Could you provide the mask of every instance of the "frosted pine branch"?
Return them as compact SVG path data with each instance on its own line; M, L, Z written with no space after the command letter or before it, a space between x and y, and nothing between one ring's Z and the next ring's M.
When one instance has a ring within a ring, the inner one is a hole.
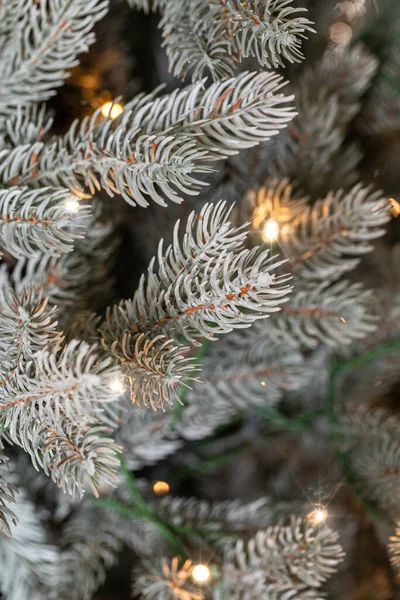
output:
M18 521L17 517L13 511L12 508L16 500L16 489L10 480L10 474L8 466L8 459L4 454L2 445L0 445L0 532L8 536L11 536L11 526L16 526Z
M81 497L86 490L97 496L100 490L118 485L118 478L117 473L119 465L118 453L120 449L111 438L105 437L109 430L93 419L87 422L82 418L80 426L66 419L60 419L56 425L51 425L40 417L30 418L20 411L18 426L9 430L5 436L8 441L19 446L30 455L32 462L36 469L42 468L65 493ZM7 417L12 418L9 411L2 418L2 426L7 428Z
M74 420L81 416L94 416L103 402L114 400L109 386L119 372L112 364L110 358L101 360L97 347L73 340L63 348L60 355L57 347L54 352L48 351L37 354L34 360L26 363L25 369L20 369L18 376L10 382L5 379L0 394L0 419L9 430L10 435L16 434L18 427L26 420L42 419L55 425L66 416Z
M183 335L191 342L202 336L215 340L218 334L228 332L235 328L249 327L255 320L265 317L278 310L291 288L285 283L291 278L287 275L276 276L273 272L285 261L278 261L267 252L256 248L251 250L241 249L244 234L242 228L231 228L228 220L229 214L221 203L214 206L205 206L199 216L197 225L192 214L188 221L188 226L182 249L178 241L178 224L175 230L174 243L164 252L160 243L158 255L158 270L154 260L149 265L147 276L141 279L138 290L132 300L124 301L110 310L102 328L105 345L115 351L115 339L120 344L125 333L138 334L142 333ZM199 235L204 231L204 238Z
M69 600L73 597L82 600L91 600L98 587L104 582L106 575L106 569L110 568L117 562L122 546L112 514L100 514L97 510L82 508L65 525L62 532L62 546L56 566L53 578L54 594L50 597L55 600Z
M189 498L167 496L154 504L154 509L163 521L179 526L183 525L193 529L204 531L220 531L226 534L235 535L242 531L254 531L261 527L270 525L274 517L274 507L269 499L264 497L248 503L237 500L227 500L219 502L210 502L193 497Z
M128 0L128 3L134 8L140 10L142 10L147 13L151 11L156 11L161 5L162 7L165 1L166 0Z
M137 594L143 600L205 600L205 596L201 587L194 584L191 578L191 574L193 566L191 560L181 560L178 556L171 559L164 558L159 559L155 562L149 560L143 561L133 573L132 588L132 597L137 597Z
M164 409L166 404L171 406L174 401L180 401L176 390L183 385L187 385L186 381L192 379L194 370L193 361L186 356L189 348L181 346L173 340L161 335L154 338L141 334L135 337L126 332L122 339L120 352L118 341L111 346L112 351L120 359L124 375L130 383L130 395L132 402L140 406L150 405L155 410L160 408Z
M34 189L10 187L12 188L0 190L0 244L17 258L23 256L30 257L43 254L52 255L57 255L71 251L75 240L84 235L82 220L90 215L89 206L81 206L76 215L68 211L68 203L74 200L68 190L57 190L49 188Z
M301 51L302 40L306 38L307 32L315 32L310 25L314 24L304 16L299 16L299 13L304 13L306 9L293 6L291 0L248 0L244 2L237 0L211 0L211 6L215 11L215 18L219 19L226 24L227 37L232 39L232 43L240 59L251 56L256 58L261 65L270 68L285 67L285 61L292 63L302 61L304 57Z
M37 292L41 291L51 306L57 305L57 318L64 323L68 322L69 311L76 309L84 310L90 306L92 310L97 308L99 300L108 293L113 284L113 278L109 275L119 241L110 222L104 223L97 203L92 200L93 215L83 220L86 232L85 237L76 240L72 251L59 257L39 256L32 258L23 258L18 260L11 274L7 275L4 270L5 280L3 286L8 287L12 286L19 295L28 286Z
M222 586L224 591L230 593L230 598L243 600L253 598L279 600L289 593L302 600L321 597L317 590L336 570L337 566L343 559L344 554L341 547L337 542L338 534L326 527L320 529L312 527L307 521L293 518L289 526L275 526L259 532L246 544L240 540L226 554L222 575Z
M0 574L0 592L9 600L20 600L24 598L48 597L54 572L54 568L57 558L57 552L56 547L50 544L47 540L46 530L37 513L35 507L23 489L21 488L15 510L18 520L18 526L11 525L12 537L0 536L0 559L2 566Z
M171 70L174 75L183 78L192 70L192 81L198 81L209 75L216 81L233 74L235 61L231 51L231 41L225 26L221 19L215 18L206 0L188 0L183 4L175 0L164 3L163 17L159 26L162 30L166 50Z
M38 4L31 0L19 4L19 9L24 3L24 10L18 11L19 21L16 19L13 24L13 35L10 35L2 49L2 60L0 64L0 114L6 115L11 114L21 105L45 100L55 94L54 89L60 86L68 76L70 69L78 64L77 55L87 50L94 41L94 35L91 31L95 23L105 15L108 5L108 0L46 0ZM10 12L15 10L15 2L10 2ZM8 2L5 9L7 20Z
M195 138L202 149L207 150L213 157L221 157L237 153L241 149L251 147L276 135L297 114L286 104L293 100L293 96L286 96L279 92L286 84L282 77L274 73L258 72L244 72L235 77L229 78L205 88L203 81L152 100L148 97L139 96L127 105L127 109L115 123L104 122L104 130L121 127L123 132L126 128L140 127L148 134L159 132L169 132L174 135L186 135Z
M163 15L160 23L170 64L170 69L177 77L184 77L191 71L193 82L210 74L214 81L232 73L236 63L246 57L254 56L261 65L269 68L283 66L288 62L300 62L303 58L300 45L308 32L313 32L312 23L306 17L297 15L307 9L292 6L292 0L251 0L245 3L234 0L202 0L198 1L188 0L183 4L177 0L155 2L152 8L160 8ZM148 12L151 7L148 1L132 0L133 5Z
M144 466L151 465L177 451L182 445L182 441L178 436L171 428L172 413L164 413L160 412L156 413L146 410L133 410L130 406L122 417L123 423L116 433L116 441L122 446L123 450L124 459L128 467L133 470L138 470Z
M35 104L26 106L18 106L14 114L8 118L5 124L5 139L8 145L14 147L39 141L47 135L51 128L54 120L46 113L46 104L39 105Z
M287 305L283 306L280 313L273 315L264 328L266 336L275 337L292 343L295 339L300 345L310 348L314 348L320 343L333 347L340 347L344 344L350 344L352 341L362 339L376 330L378 321L368 309L372 304L372 292L364 289L359 283L352 284L347 281L340 281L328 287L323 283L314 288L299 289L292 294ZM262 321L258 329L262 336Z
M4 380L7 380L25 368L28 362L33 360L45 349L49 351L58 350L62 340L62 336L56 329L57 324L54 320L54 309L48 307L48 300L32 292L28 290L17 294L10 290L0 295L0 376L4 386Z
M277 344L255 323L251 329L243 335L236 332L227 337L214 354L210 353L205 362L201 380L204 384L195 385L193 393L197 395L197 401L201 403L202 396L213 398L216 408L220 398L229 402L239 409L245 409L249 404L270 405L280 400L284 392L291 390L301 389L311 380L314 368L312 363L308 364L304 357L294 346L286 343Z
M366 495L377 503L379 507L388 512L392 516L397 518L398 510L397 498L400 487L400 479L398 467L400 456L400 423L396 416L390 414L385 410L368 408L364 406L348 411L341 419L341 431L343 435L343 447L346 448L359 485Z
M289 258L290 266L296 277L311 281L334 281L344 273L354 268L360 261L360 257L373 249L371 241L385 234L385 225L390 219L388 203L380 191L373 191L371 187L365 187L360 184L355 186L348 192L340 191L328 194L326 198L305 209L293 227L284 230L280 239L285 252Z
M147 206L149 197L164 206L163 195L175 202L180 202L182 193L197 194L204 184L193 176L197 173L206 173L211 169L203 163L215 157L220 158L244 148L253 146L272 137L293 118L294 113L284 105L292 99L276 92L283 86L282 78L268 73L245 73L235 78L214 84L205 90L202 84L154 100L141 96L127 105L123 114L117 119L100 119L100 110L81 123L75 122L64 139L54 139L44 144L40 141L1 152L0 181L7 185L17 185L67 187L79 195L92 194L102 187L111 195L120 192L129 203Z

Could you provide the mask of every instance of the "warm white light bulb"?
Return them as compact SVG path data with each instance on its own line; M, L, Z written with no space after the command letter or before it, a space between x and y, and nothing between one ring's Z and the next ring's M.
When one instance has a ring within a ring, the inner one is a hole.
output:
M101 112L104 118L105 117L109 117L113 119L117 118L123 111L123 107L122 105L118 103L114 103L111 101L104 103L101 108Z
M311 524L315 526L323 523L327 521L328 516L328 512L325 507L321 505L317 505L315 509L310 513L306 516L310 520Z
M205 565L201 564L194 566L192 570L192 578L198 583L204 583L208 581L210 577L210 572L209 568Z
M124 393L125 389L123 382L121 379L114 379L110 384L110 390L116 394L121 395Z
M163 495L167 494L170 490L170 487L168 483L164 481L156 481L153 486L153 492L157 495Z
M315 520L319 523L324 522L326 519L326 511L321 510L317 510L315 513Z
M70 198L64 203L65 211L71 214L76 214L79 210L79 202L78 200L74 198Z
M269 219L265 224L263 230L262 236L265 242L274 242L278 239L279 235L279 226L277 222L272 219Z

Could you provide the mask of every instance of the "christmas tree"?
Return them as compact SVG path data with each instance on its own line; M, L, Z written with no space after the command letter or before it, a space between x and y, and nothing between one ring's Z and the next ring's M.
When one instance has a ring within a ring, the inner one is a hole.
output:
M400 275L396 217L400 214L397 139L400 128L400 4L396 1L199 0L106 0L9 0L0 3L0 567L0 594L6 600L105 600L131 597L146 600L285 600L394 598L400 570L400 422L397 407Z

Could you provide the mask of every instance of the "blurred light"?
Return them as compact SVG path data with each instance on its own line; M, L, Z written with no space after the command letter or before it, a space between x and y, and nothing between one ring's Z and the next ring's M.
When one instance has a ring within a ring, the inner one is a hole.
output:
M204 583L208 581L210 577L210 572L209 568L205 565L201 564L194 566L192 570L192 578L198 583Z
M96 75L90 74L85 74L80 77L80 83L83 88L88 89L93 89L97 87L98 83L98 78Z
M117 118L123 111L123 107L121 104L112 102L113 101L108 101L103 104L101 108L101 112L104 118L105 117L109 117L113 119Z
M329 32L329 36L332 42L339 45L345 46L349 44L353 35L352 28L344 22L337 22L330 27Z
M351 21L362 16L366 11L365 0L345 0L340 2L339 2L337 6L346 20Z
M167 494L170 491L170 487L168 483L164 481L158 481L154 483L153 488L153 492L157 495L163 495Z
M328 512L324 506L320 505L316 505L316 506L315 510L314 510L307 515L307 517L313 526L319 525L323 523L327 520L328 516Z
M400 216L400 204L396 199L392 198L389 199L389 203L391 206L391 215L396 218Z
M110 390L116 394L121 395L124 393L125 389L122 379L117 379L116 377L110 384Z
M262 236L264 241L269 242L274 242L278 239L279 233L279 226L277 222L271 219L266 222L266 223L263 229L263 231Z
M69 198L64 204L64 205L66 212L73 214L77 213L79 210L79 204L78 200L74 198Z

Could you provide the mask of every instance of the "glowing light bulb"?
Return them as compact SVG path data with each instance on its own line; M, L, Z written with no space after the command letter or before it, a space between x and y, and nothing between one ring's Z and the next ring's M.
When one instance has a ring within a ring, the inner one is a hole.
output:
M167 494L170 491L170 487L168 483L164 481L158 481L154 483L153 488L153 492L157 495L163 495Z
M78 200L74 198L70 198L64 203L65 211L71 214L76 214L79 210L79 202Z
M113 119L117 118L123 111L123 107L121 104L117 103L113 103L112 101L108 101L102 105L101 110L103 117L109 117Z
M277 222L272 219L269 219L265 224L262 235L264 241L269 242L274 242L278 239L279 235L279 226Z
M331 26L329 30L329 34L331 41L340 46L345 46L349 44L353 35L352 28L347 24L343 22L337 22Z
M400 215L400 203L395 199L390 197L389 202L392 208L391 211L391 215L396 218L398 218Z
M110 384L110 390L116 394L121 395L124 393L125 389L122 379L115 378Z
M324 506L320 505L316 505L315 509L306 516L310 520L311 524L315 526L323 523L327 520L328 516L328 512Z
M201 564L197 564L199 565L194 566L192 570L192 578L198 583L205 583L209 580L210 576L210 572L209 568L205 565Z

